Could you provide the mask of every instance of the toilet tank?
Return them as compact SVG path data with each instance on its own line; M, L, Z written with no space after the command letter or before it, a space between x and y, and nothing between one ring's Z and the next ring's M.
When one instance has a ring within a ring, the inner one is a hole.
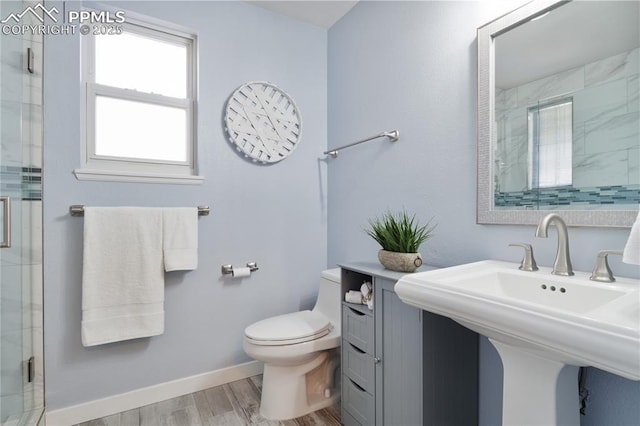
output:
M341 270L340 268L336 268L322 271L316 304L313 309L313 311L317 311L323 314L330 319L331 323L340 330L341 322L341 288L340 284Z

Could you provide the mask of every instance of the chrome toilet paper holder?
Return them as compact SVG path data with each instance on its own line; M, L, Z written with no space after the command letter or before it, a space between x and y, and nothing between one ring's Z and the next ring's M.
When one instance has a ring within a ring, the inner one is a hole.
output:
M229 264L225 265L221 265L221 273L224 275L228 275L233 274L233 265ZM258 270L259 269L256 262L249 262L245 265L250 269L250 273Z

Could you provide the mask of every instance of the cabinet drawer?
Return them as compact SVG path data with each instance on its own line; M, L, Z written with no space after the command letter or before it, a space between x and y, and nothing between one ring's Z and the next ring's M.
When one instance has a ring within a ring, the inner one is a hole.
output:
M375 366L373 356L361 351L350 343L346 342L343 346L343 363L342 367L345 374L357 384L372 394L374 390L374 384Z
M343 385L343 405L345 409L356 421L362 425L373 425L375 409L374 404L374 397L356 384L350 379L347 377Z
M343 338L361 350L372 355L374 351L374 327L373 316L359 311L346 305L343 305L342 328Z
M367 425L362 425L347 411L343 409L341 412L341 422L343 426L369 426Z

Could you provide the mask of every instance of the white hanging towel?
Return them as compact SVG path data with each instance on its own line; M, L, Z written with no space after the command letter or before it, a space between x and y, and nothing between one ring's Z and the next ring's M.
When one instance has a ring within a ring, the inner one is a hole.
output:
M82 342L85 347L124 340L163 334L164 329L164 292L163 249L163 215L161 209L125 207L84 207L84 240L82 306Z
M163 209L163 233L164 265L165 271L192 270L197 268L198 254L198 235L197 230L198 208L169 208Z
M635 222L632 227L627 242L623 251L623 262L630 264L640 265L640 212L639 212Z

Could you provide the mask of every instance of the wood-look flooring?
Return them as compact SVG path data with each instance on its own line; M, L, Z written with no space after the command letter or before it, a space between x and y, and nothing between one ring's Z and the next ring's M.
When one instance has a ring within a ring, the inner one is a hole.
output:
M238 425L273 426L337 426L341 425L338 407L330 407L299 418L283 421L270 421L263 418L259 413L262 379L261 375L219 386L124 412L86 422L75 426L234 426Z

